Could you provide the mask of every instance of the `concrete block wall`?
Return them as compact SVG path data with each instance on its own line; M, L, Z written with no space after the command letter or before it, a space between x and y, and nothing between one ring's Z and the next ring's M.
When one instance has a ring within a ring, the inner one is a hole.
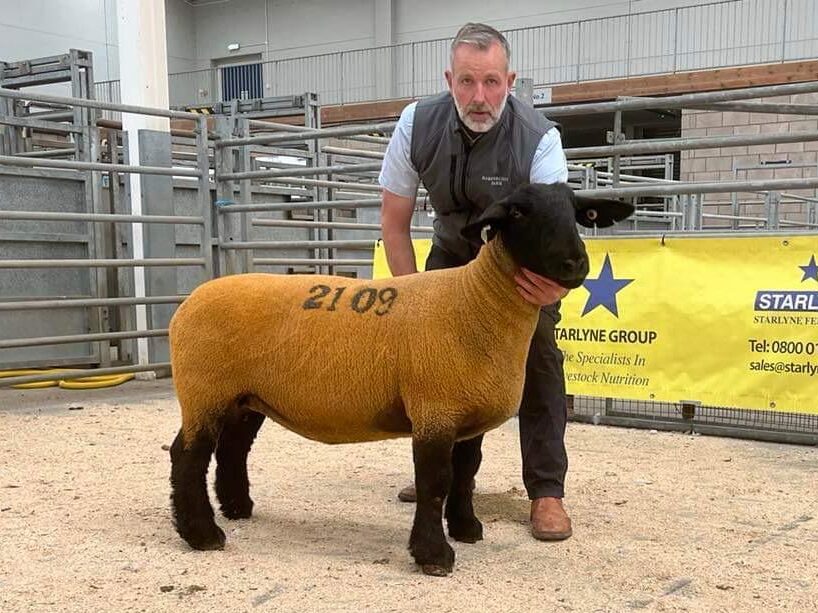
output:
M818 176L818 140L804 143L774 144L681 151L680 177L682 181L711 182L756 179L808 178ZM777 132L818 131L818 117L748 112L724 112L683 110L681 132L682 138L761 134ZM705 199L706 212L730 214L730 194L708 194ZM804 220L806 203L785 200L781 207L781 219ZM766 98L763 102L818 104L818 93ZM764 204L758 204L743 208L742 214L764 217ZM789 190L788 193L816 198L817 190ZM740 201L760 200L763 196L756 194L739 194ZM768 164L768 168L734 172L735 168ZM809 163L807 168L792 167Z

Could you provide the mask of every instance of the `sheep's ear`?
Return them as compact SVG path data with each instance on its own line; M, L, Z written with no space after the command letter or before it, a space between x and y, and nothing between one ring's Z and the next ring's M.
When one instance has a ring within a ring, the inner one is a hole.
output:
M509 199L507 198L493 203L486 208L477 219L466 225L461 231L463 237L471 242L482 242L481 235L483 229L488 227L487 237L489 241L503 226L506 221L511 217L515 217L522 214L518 207L510 203Z
M634 211L634 207L631 203L618 200L589 198L575 195L574 204L577 223L589 228L596 226L602 228L607 227L632 215Z

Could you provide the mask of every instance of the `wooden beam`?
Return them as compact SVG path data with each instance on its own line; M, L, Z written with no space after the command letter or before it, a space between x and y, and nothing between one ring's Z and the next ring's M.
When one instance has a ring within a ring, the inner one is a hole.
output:
M818 60L771 64L687 72L672 74L588 82L576 84L553 86L551 94L552 103L559 104L585 102L614 99L619 96L639 96L679 94L801 82L818 80Z
M360 103L321 107L321 120L323 125L351 122L369 121L374 122L384 120L397 119L404 107L414 101L410 98L376 102Z

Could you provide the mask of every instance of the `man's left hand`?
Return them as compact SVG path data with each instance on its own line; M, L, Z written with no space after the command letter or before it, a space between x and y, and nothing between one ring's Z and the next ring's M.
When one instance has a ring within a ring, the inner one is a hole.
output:
M521 267L519 272L515 275L515 280L517 284L517 289L524 299L537 306L546 306L556 303L567 295L569 290L561 286L553 280L539 275Z

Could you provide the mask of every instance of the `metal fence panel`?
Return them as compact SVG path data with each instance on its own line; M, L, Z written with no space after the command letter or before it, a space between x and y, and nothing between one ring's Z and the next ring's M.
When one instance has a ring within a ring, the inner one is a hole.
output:
M0 259L5 260L37 258L42 259L60 258L68 259L93 257L89 224L81 221L41 222L17 220L0 220ZM87 213L84 183L79 180L22 176L13 170L0 175L0 199L3 209L9 211L48 211ZM0 295L5 300L25 300L61 297L89 297L93 295L90 270L86 269L53 269L28 270L12 269L0 270ZM63 309L45 318L38 311L7 311L0 316L0 341L14 338L86 333L91 328L87 308ZM0 369L25 366L50 359L54 363L95 361L93 347L88 343L7 349L0 350Z
M814 57L818 56L818 10L818 3L813 0L788 0L786 8L784 40L782 44L782 60L796 60Z

